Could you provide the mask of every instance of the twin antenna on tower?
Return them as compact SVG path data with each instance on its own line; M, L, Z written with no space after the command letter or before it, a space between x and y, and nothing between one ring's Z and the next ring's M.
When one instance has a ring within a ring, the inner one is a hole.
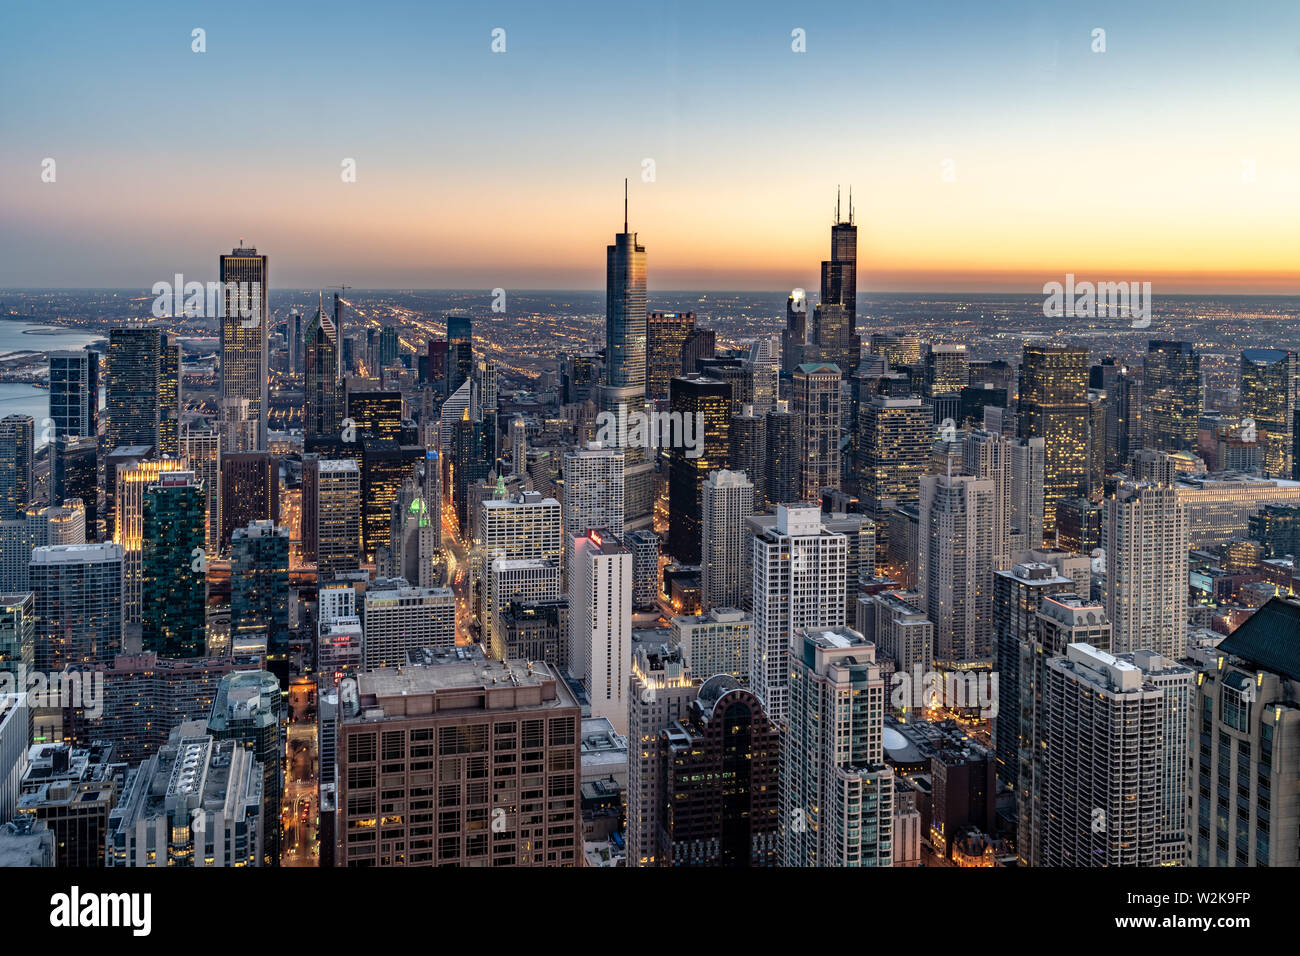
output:
M837 185L837 198L835 214L835 224L839 224L845 221L841 217L840 187ZM848 206L849 214L847 222L851 225L853 222L852 190L850 185L849 190L849 199Z

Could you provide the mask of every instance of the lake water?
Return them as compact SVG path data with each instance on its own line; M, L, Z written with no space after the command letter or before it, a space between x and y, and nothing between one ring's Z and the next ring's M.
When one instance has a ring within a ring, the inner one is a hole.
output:
M46 327L22 321L5 320L0 322L0 358L21 351L32 351L75 350L84 348L98 341L107 339L106 333Z
M0 322L0 358L22 351L36 351L79 350L106 338L104 334L91 331L80 331L34 325L28 322L7 320ZM49 416L49 390L28 384L0 382L0 417L13 414L31 415L36 423L36 447L43 447L41 421Z

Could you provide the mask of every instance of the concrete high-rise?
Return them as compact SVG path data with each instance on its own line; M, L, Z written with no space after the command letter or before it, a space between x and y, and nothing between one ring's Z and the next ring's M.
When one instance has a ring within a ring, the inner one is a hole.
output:
M811 505L777 505L775 525L760 531L754 536L752 597L754 622L754 647L751 657L751 682L772 721L785 722L789 712L789 684L791 650L797 629L843 626L845 619L845 587L847 544L844 534L829 532L823 525L820 509Z
M30 554L30 588L34 595L34 611L37 621L34 656L36 669L50 673L72 664L106 663L121 651L124 619L123 594L123 548L115 543L37 547Z
M960 669L992 661L992 575L995 568L995 529L997 492L993 480L962 476L924 476L920 482L918 571L919 589L926 597L926 615L935 624L935 662L938 667Z
M1173 485L1149 482L1121 483L1114 496L1106 499L1102 533L1106 562L1104 603L1113 627L1114 650L1118 653L1150 649L1175 660L1183 656L1186 649L1188 614L1188 514Z
M618 537L623 534L625 511L624 484L625 455L619 448L606 448L594 442L585 447L565 454L563 504L565 556L566 567L572 563L575 537L583 536L593 528L605 528Z
M581 866L580 707L562 678L549 664L519 661L487 662L473 649L460 648L432 655L430 662L360 675L340 687L337 744L338 813L336 866ZM380 768L397 765L407 812L387 819L383 840L371 839L383 794L394 789ZM537 789L529 783L534 764L545 769L546 787ZM497 804L493 794L517 793L509 803ZM505 754L528 755L526 760L501 760ZM385 741L402 741L399 749L385 749Z
M748 585L743 576L749 565L744 553L746 541L745 522L753 513L754 486L742 472L719 470L710 473L702 488L701 545L701 602L704 610L741 607Z
M1047 746L1042 759L1049 770L1042 783L1041 811L1036 824L1041 833L1042 866L1151 866L1159 862L1158 841L1162 816L1161 786L1164 703L1165 692L1144 679L1142 668L1084 643L1067 645L1064 655L1047 661L1041 706Z
M782 816L781 865L811 867L892 866L894 776L883 760L883 722L886 694L884 677L875 657L875 647L859 633L846 627L812 627L796 631L794 651L790 656L790 689L788 727L782 741L780 789Z
M320 576L326 578L340 572L356 571L360 566L362 554L361 531L361 480L360 469L355 460L309 459L304 461L302 497L302 525L303 557L308 563L315 562Z
M601 529L593 529L585 536L574 540L574 565L569 571L570 638L569 667L571 675L583 682L591 702L592 716L608 718L619 733L627 733L627 700L632 652L631 635L633 597L632 574L632 555L614 535Z
M427 588L403 586L400 582L393 586L372 586L365 594L362 617L363 639L363 669L369 671L387 667L401 667L406 663L407 652L426 648L441 649L454 648L456 643L456 599L451 587Z

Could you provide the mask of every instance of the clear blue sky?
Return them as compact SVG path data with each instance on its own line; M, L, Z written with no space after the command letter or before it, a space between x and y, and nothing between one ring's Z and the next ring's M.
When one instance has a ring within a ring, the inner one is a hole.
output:
M1300 4L1288 0L1260 3L542 3L8 3L0 14L0 286L144 286L178 272L213 279L217 255L243 236L271 255L275 285L598 287L603 281L603 246L621 224L621 178L632 177L632 224L650 250L650 283L660 288L781 288L806 282L823 256L836 183L855 185L865 289L1036 284L1039 274L1122 268L1148 275L1213 274L1222 286L1300 291ZM494 27L506 29L506 54L490 52ZM791 51L791 29L806 30L807 53ZM191 52L192 28L205 29L207 53ZM57 182L41 182L41 161L56 159ZM357 182L340 181L343 159L356 159ZM1093 28L1106 29L1106 53L1090 50ZM655 182L641 182L642 159L655 160Z

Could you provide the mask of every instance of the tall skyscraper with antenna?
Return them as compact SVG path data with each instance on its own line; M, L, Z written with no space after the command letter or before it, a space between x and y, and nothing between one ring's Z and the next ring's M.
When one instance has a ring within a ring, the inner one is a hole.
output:
M812 337L817 349L817 359L836 364L846 377L856 369L859 361L861 341L856 329L856 258L857 230L853 220L853 205L850 191L847 219L843 217L838 191L836 209L831 232L831 258L821 263L820 300L813 317Z
M598 409L617 418L645 411L647 366L646 249L637 242L637 234L628 232L627 183L625 179L625 210L624 229L607 248L607 285L606 346L604 377L596 392ZM651 527L654 496L653 462L648 461L644 448L625 448L625 530Z

